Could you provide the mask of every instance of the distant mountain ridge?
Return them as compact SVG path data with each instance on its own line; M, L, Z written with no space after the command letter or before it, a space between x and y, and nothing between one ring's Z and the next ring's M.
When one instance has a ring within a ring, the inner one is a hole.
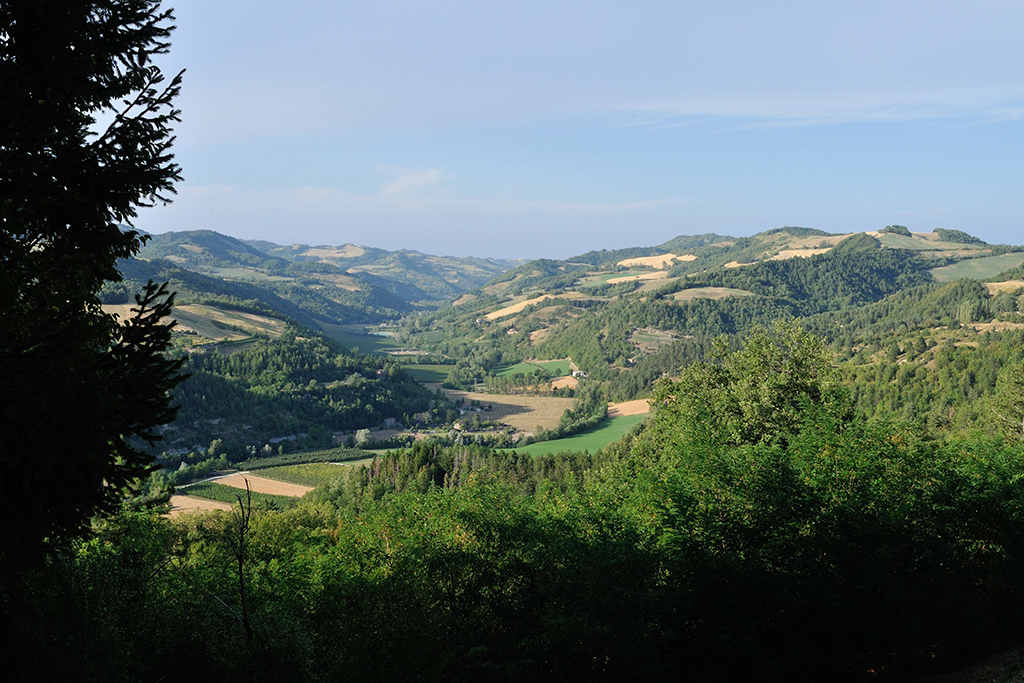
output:
M246 241L208 230L154 234L138 254L141 259L166 259L183 268L232 279L261 279L265 276L299 275L327 281L338 281L337 275L345 275L356 280L344 280L344 287L350 290L361 288L357 280L367 283L367 287L380 287L406 299L410 303L418 301L439 301L457 296L484 283L519 263L515 261L469 257L436 256L408 250L393 251L350 244L336 246L282 245L260 240Z

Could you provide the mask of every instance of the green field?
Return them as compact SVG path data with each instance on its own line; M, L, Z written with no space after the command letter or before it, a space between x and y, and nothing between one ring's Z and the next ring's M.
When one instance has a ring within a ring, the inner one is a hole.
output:
M238 503L238 498L240 494L244 500L247 492L239 488L208 482L201 482L176 489L178 494L186 495L233 504ZM292 497L262 493L252 492L252 501L256 504L269 504L282 509L294 504L297 499Z
M886 232L878 237L883 246L891 248L898 248L922 251L954 251L987 249L986 245L972 244L966 244L925 239L918 237L910 237Z
M536 369L543 369L549 375L553 377L559 377L569 375L571 370L569 359L561 359L563 360L547 361L523 362L513 365L495 369L495 375L501 377L509 377L517 374L532 375Z
M416 336L416 339L428 343L435 343L443 341L448 337L444 330L432 330L430 331L422 332Z
M444 382L447 378L453 365L425 364L410 364L408 365L403 365L403 369L410 373L417 381L424 382L437 383Z
M626 271L606 273L585 278L580 282L581 286L593 286L607 283L610 280L618 278L637 276L651 272L651 270L624 270Z
M373 336L353 331L344 326L321 322L320 324L326 336L340 343L350 350L357 348L361 354L385 354L391 350L397 350L401 348L391 337Z
M969 278L979 280L984 280L995 276L1005 271L1016 267L1024 263L1024 251L997 256L966 260L947 266L932 269L931 274L938 282L947 282L962 278Z
M353 448L339 447L330 449L303 451L247 459L234 466L240 470L262 470L273 467L311 463L338 462L347 462L365 459L365 451Z
M286 465L259 470L259 476L280 481L315 487L334 481L344 475L347 465L363 464L372 461L372 457L357 461L353 461L344 465L328 463L312 463L296 465Z
M605 447L622 439L633 426L641 422L647 415L641 414L608 418L597 428L589 432L556 440L537 443L521 448L507 450L511 450L532 455L543 455L569 451L574 452L588 451L593 453Z

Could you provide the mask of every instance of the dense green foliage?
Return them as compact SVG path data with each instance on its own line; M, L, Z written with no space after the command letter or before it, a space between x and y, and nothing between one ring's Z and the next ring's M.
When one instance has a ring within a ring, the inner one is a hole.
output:
M925 270L926 265L913 252L896 249L882 249L877 240L864 233L846 239L827 252L808 258L798 258L779 261L764 261L742 268L722 270L688 279L687 286L719 286L736 288L793 302L801 316L868 303L930 279Z
M941 241L948 242L966 244L987 244L979 238L972 236L965 232L959 230L940 228L936 228L934 231L938 236Z
M199 670L207 677L306 680L767 680L877 680L880 672L905 675L957 663L974 652L998 646L1024 625L1024 519L1024 449L1000 438L971 434L938 441L910 425L863 418L846 401L824 344L790 323L756 330L741 351L716 353L659 387L652 422L639 434L600 455L506 456L476 447L441 448L425 443L350 469L288 511L256 510L247 526L238 512L187 516L174 522L129 511L98 526L96 540L81 541L55 554L45 571L23 575L9 605L21 615L6 644L23 655L12 662L15 677L135 680Z
M262 340L250 347L227 355L217 352L191 354L185 367L192 376L174 392L181 406L179 420L164 433L170 447L196 450L220 437L230 458L240 460L270 445L272 452L300 444L270 440L302 435L304 447L323 447L332 444L330 433L378 426L386 417L409 422L408 416L437 406L439 400L411 378L398 364L381 357L351 355L325 338L292 329L278 340Z

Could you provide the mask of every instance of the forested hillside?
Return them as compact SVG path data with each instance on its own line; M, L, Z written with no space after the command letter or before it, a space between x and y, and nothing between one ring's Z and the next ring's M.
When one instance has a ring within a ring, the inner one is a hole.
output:
M288 680L898 680L955 668L971 658L1019 643L1024 603L1024 489L1024 284L1017 269L981 279L936 282L934 269L1023 253L947 233L921 234L891 226L879 233L837 236L805 228L786 228L743 239L704 234L659 245L524 263L429 306L400 297L427 291L422 268L404 278L319 261L316 251L208 240L202 252L170 249L159 259L123 263L128 282L105 291L112 307L141 279L165 276L180 291L174 344L191 376L175 390L179 418L164 429L160 469L87 537L55 550L47 570L22 576L10 603L23 615L9 643L29 656L25 676L47 678L64 651L85 652L73 665L84 679L129 680L186 670L221 679ZM300 498L242 491L206 478L236 468L257 481L299 482L314 489ZM358 292L396 306L381 309L300 278L302 270L367 282ZM160 517L177 485L177 495L235 509ZM404 269L403 260L348 247L324 258ZM625 418L626 438L585 450L570 446ZM547 427L515 426L518 413L565 401ZM341 441L368 449L384 422L395 426L386 452L336 448ZM613 417L612 408L639 400L651 413ZM159 618L138 620L137 604L146 604ZM336 323L387 318L387 327Z
M1024 450L1014 432L937 436L910 422L868 418L855 409L827 344L790 323L755 330L737 353L716 346L710 363L695 363L656 390L654 415L643 430L604 453L533 457L427 444L377 458L367 467L346 468L288 510L243 505L234 513L189 514L172 520L129 509L96 525L94 538L76 542L41 571L25 576L10 601L24 615L6 641L23 655L20 671L39 679L67 671L95 680L146 679L161 671L196 671L222 679L244 674L262 680L624 680L891 680L939 671L1016 641L1024 601L1024 547L1020 546ZM277 365L254 358L230 364L249 376L275 377ZM58 656L71 648L84 654L70 665Z
M388 417L408 425L412 414L432 409L436 399L394 362L371 356L355 356L325 338L292 329L276 340L263 340L228 355L216 351L191 353L183 369L191 375L175 392L175 399L181 406L177 421L165 429L165 446L170 450L203 450L214 439L222 440L221 450L237 461L254 454L245 449L278 443L292 451L295 446L284 437L299 438L308 449L334 445L331 433L379 426Z

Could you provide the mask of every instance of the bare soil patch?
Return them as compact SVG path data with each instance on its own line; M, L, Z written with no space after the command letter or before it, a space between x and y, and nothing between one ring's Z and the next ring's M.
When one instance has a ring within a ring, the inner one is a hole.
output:
M793 258L805 258L828 252L833 247L825 248L786 249L771 257L770 260L787 260Z
M536 330L529 333L529 336L531 343L537 344L542 342L549 336L551 332L550 328L545 328Z
M247 479L251 490L255 492L286 496L301 497L313 489L309 487L290 483L282 482L253 475L247 472L241 472L211 479L210 481L219 484L230 486L245 490Z
M1024 289L1024 280L1008 280L1010 281L998 282L991 282L983 283L992 295L1004 291L1014 292L1020 289Z
M682 290L672 295L674 300L682 302L703 298L718 300L733 296L754 296L751 292L732 288L718 287L700 287Z
M669 272L663 270L661 271L653 271L648 273L644 273L639 275L635 275L612 278L607 281L608 284L616 284L628 281L637 281L660 280L666 278Z
M316 247L309 249L304 252L304 256L324 259L341 258L351 258L363 255L366 250L356 245L347 244L339 247Z
M442 389L450 400L458 401L462 400L471 401L475 400L492 406L491 410L480 414L481 419L502 422L524 432L533 433L539 426L549 430L557 426L563 413L573 405L574 399L557 397L506 395L481 393Z
M650 410L648 399L639 399L635 400L617 403L608 403L608 417L617 417L644 414L648 413Z
M570 376L565 376L554 379L551 383L553 389L566 388L575 388L579 383L577 378Z
M974 323L972 326L974 330L980 333L993 332L998 332L1010 329L1016 330L1024 328L1024 323L1004 321L994 321L986 323Z
M177 516L187 512L198 510L231 510L232 506L227 503L184 495L172 495L170 499L171 508L169 512L169 516Z
M790 249L797 249L820 248L826 245L833 246L857 233L849 233L840 235L826 236L813 236L795 239L788 243Z
M670 266L673 261L680 261L687 262L696 260L697 256L690 254L680 254L666 253L666 254L628 259L621 260L617 265L625 267L646 266L656 268L664 268Z
M579 298L583 296L577 292L566 292L566 293L554 296L545 294L534 298L523 300L488 314L484 317L489 320L494 320L516 314L522 311L528 306L538 303L547 299L562 298Z
M467 293L464 294L454 301L452 303L453 306L459 306L472 301L478 297L472 294Z

